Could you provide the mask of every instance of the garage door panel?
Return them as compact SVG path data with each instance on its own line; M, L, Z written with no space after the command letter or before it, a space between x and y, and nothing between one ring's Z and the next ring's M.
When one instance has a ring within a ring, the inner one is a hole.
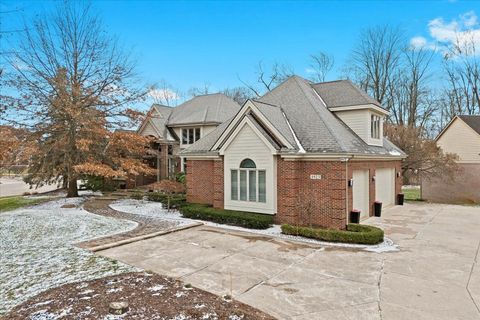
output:
M369 217L369 170L354 170L353 173L353 208L361 211L361 219Z
M375 175L375 201L381 201L384 207L395 204L395 168L383 168L381 169L377 169Z

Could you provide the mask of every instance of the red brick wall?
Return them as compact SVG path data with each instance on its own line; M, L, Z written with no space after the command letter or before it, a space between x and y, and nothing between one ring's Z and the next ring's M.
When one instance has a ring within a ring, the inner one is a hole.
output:
M187 202L196 203L214 204L214 161L212 160L187 160L186 170L187 194Z
M375 196L376 193L375 188L375 181L372 179L375 174L375 169L386 168L395 168L395 177L396 181L395 188L395 196L401 192L401 188L403 180L401 176L397 177L396 173L401 171L401 161L350 161L348 165L348 179L353 179L353 170L360 170L362 169L369 170L369 192L370 210L369 215L373 217L374 211L373 206L374 208ZM349 188L349 213L353 208L353 197L352 188Z
M470 204L475 203L480 203L480 164L459 164L460 170L455 176L453 180L446 178L441 178L423 179L422 184L422 198L432 202L449 203L466 203Z
M214 195L213 206L216 208L224 208L224 165L223 156L221 160L215 160L214 162L213 175L214 175L213 190Z
M345 168L345 164L338 161L290 161L279 158L277 162L277 214L275 218L277 223L286 223L300 225L307 225L320 226L340 229L345 227L346 223L345 201L346 195ZM321 175L321 180L313 180L309 178L312 174Z

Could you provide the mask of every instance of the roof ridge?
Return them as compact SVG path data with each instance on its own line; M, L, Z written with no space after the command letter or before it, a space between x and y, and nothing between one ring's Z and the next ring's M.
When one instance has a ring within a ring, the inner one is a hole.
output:
M250 99L254 102L256 102L267 105L279 108L281 109L281 107L270 103L265 102L255 99Z
M312 83L311 85L325 84L329 83L340 82L351 82L351 80L349 79L339 79L335 80L327 81Z

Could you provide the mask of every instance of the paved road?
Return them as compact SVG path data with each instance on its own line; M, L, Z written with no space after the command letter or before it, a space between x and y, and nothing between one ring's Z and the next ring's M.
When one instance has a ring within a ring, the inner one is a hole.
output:
M99 253L133 265L167 275L177 277L193 285L217 294L231 293L237 299L283 319L480 319L480 267L479 263L480 229L480 207L456 206L418 203L387 209L382 218L370 218L366 223L380 225L385 229L387 235L400 245L400 252L376 253L347 249L306 245L255 235L207 227L200 227L107 250Z
M26 192L36 192L41 193L56 190L56 185L50 185L41 187L37 189L34 188L30 189L30 186L22 181L21 179L5 178L0 178L0 197L9 196L21 195Z

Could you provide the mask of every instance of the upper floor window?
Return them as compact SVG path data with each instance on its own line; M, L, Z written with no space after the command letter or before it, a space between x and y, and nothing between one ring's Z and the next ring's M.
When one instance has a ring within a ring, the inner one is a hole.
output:
M234 200L258 202L266 203L266 170L258 170L254 161L247 158L242 161L238 170L237 169L231 170L231 199Z
M372 113L371 118L371 138L374 139L380 139L380 132L381 120L380 116L374 115Z
M198 140L199 140L201 136L200 132L200 128L182 128L182 144L192 144Z

